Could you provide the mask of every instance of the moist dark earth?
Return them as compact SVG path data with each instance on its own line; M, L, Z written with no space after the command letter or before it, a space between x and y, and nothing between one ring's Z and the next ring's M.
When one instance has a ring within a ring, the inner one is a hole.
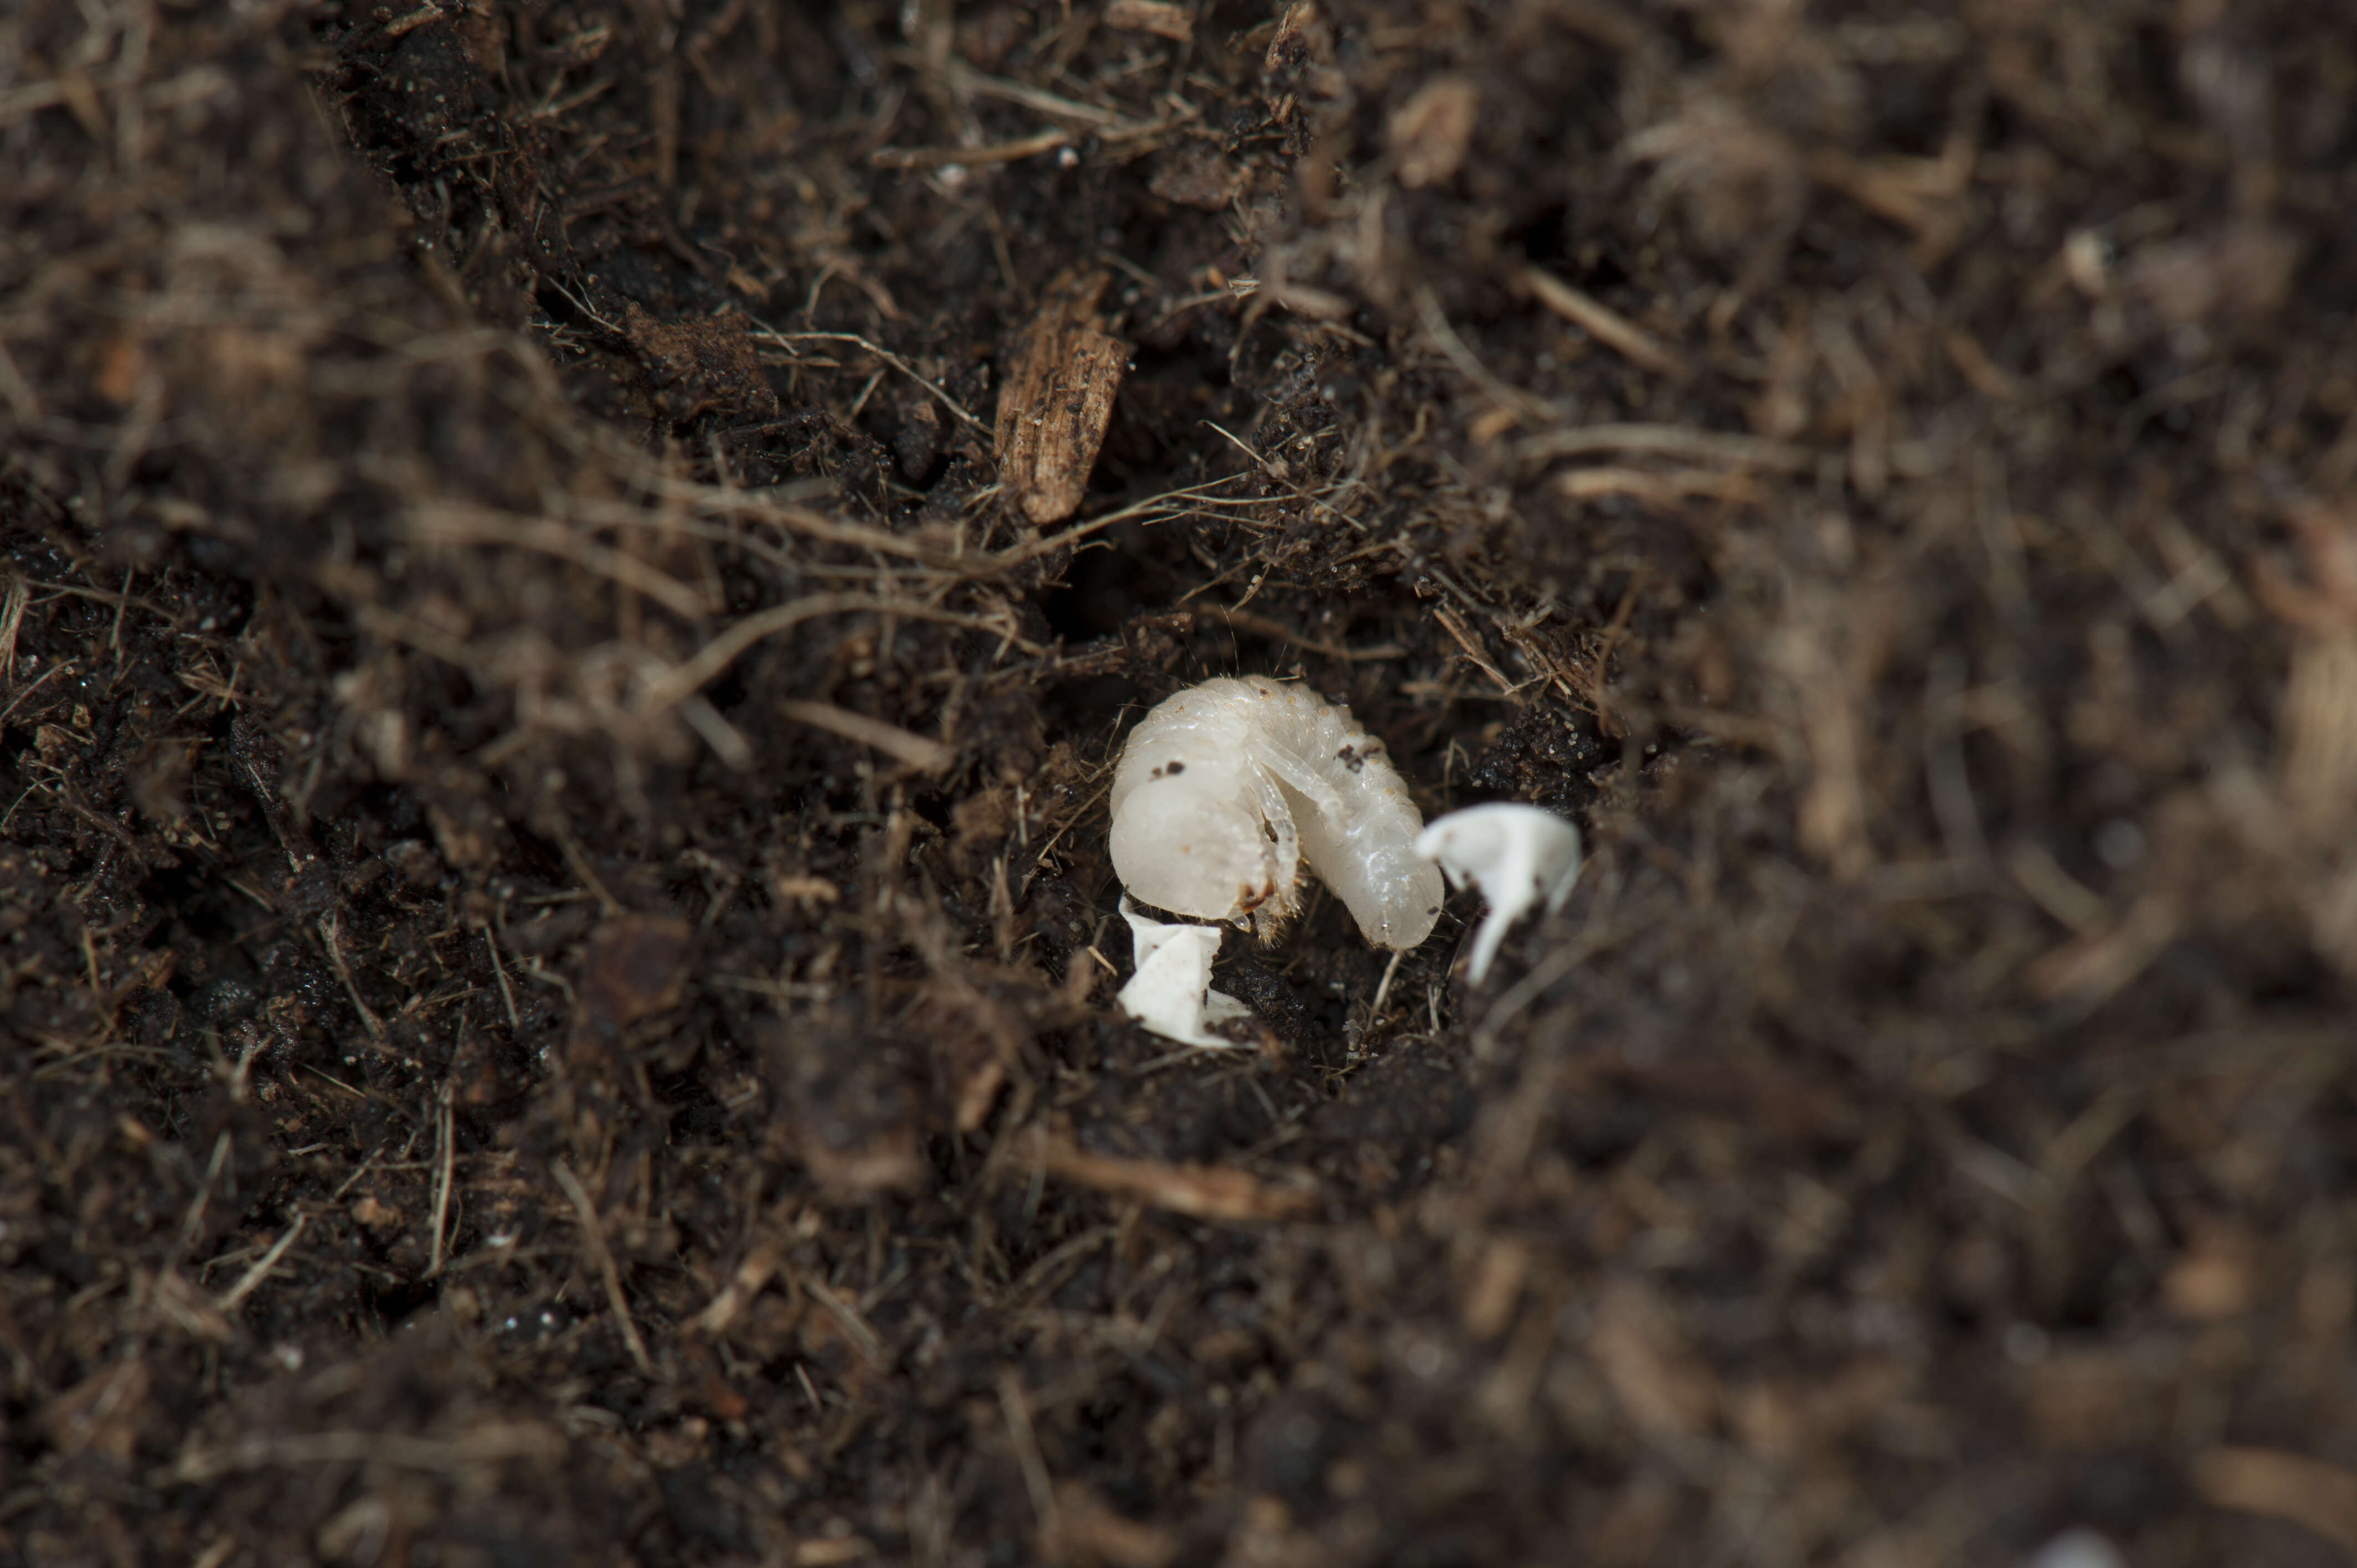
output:
M787 4L780 0L425 0L418 5L20 0L0 15L0 1561L30 1564L2336 1564L2357 1537L2357 25L2330 6L2214 0L1600 0ZM1517 800L1576 820L1588 860L1566 906L1518 926L1483 986L1453 971L1478 895L1391 973L1329 897L1269 945L1231 933L1217 976L1259 1019L1235 1051L1175 1048L1113 1005L1130 962L1102 799L1125 725L1184 684L1234 672L1292 678L1351 705L1432 813Z

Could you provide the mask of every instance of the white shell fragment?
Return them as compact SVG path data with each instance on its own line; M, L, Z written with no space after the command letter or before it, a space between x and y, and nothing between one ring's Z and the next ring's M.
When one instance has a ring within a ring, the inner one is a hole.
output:
M1116 995L1118 1007L1150 1032L1186 1045L1214 1048L1234 1048L1238 1043L1211 1032L1207 1026L1249 1015L1249 1009L1236 998L1209 989L1211 967L1224 934L1219 927L1162 923L1140 914L1125 897L1120 909L1133 930L1135 975Z
M1383 747L1341 707L1297 684L1256 677L1214 679L1175 694L1150 711L1130 734L1111 787L1111 859L1125 888L1144 903L1194 918L1241 923L1255 916L1265 935L1299 908L1302 863L1338 896L1374 946L1405 950L1426 940L1437 920L1444 892L1438 871L1414 853L1421 817Z
M1482 981L1509 927L1544 897L1549 914L1558 909L1578 878L1582 865L1581 838L1575 825L1547 811L1520 803L1490 803L1458 811L1435 820L1416 840L1417 854L1438 864L1457 886L1477 886L1491 907L1475 939L1468 967L1468 980L1476 985Z

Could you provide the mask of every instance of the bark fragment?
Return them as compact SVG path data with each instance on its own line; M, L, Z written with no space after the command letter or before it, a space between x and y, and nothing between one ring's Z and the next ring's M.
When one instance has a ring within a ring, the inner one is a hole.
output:
M1002 485L1032 522L1045 525L1070 516L1078 509L1110 418L1114 399L1128 362L1129 347L1105 331L1095 308L1109 278L1100 270L1064 273L1051 285L1039 313L1017 340L1008 360L996 415L995 446Z

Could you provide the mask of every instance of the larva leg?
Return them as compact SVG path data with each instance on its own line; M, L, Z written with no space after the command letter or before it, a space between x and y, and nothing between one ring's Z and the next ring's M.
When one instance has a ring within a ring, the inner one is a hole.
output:
M1283 789L1269 774L1258 768L1247 769L1275 875L1262 899L1248 906L1250 928L1265 940L1273 940L1299 907L1300 853L1298 827Z
M1265 776L1254 774L1254 782L1263 814L1280 869L1297 866L1299 855L1298 829L1288 802L1275 783Z
M1264 736L1255 741L1255 760L1308 801L1326 821L1339 824L1344 817L1344 803L1340 795L1324 777L1289 746Z

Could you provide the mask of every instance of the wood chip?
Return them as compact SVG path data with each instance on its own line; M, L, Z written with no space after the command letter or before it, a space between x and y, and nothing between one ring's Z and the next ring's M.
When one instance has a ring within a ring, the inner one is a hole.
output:
M819 728L884 752L919 770L933 768L952 755L952 748L877 719L822 702L783 699L776 705L781 716Z
M366 1465L479 1478L489 1466L509 1459L548 1466L565 1455L567 1440L556 1428L527 1421L487 1421L472 1425L463 1434L448 1439L362 1430L250 1433L220 1448L207 1448L191 1440L166 1475L180 1485L205 1485L233 1474L267 1469L299 1469L307 1466Z
M1263 92L1272 118L1281 123L1290 120L1304 97L1322 102L1336 100L1346 91L1343 73L1336 69L1334 34L1313 0L1296 0L1286 8L1265 54Z
M1147 186L1152 193L1165 199L1215 211L1225 209L1243 187L1243 172L1209 138L1167 146L1157 155Z
M1125 1519L1080 1482L1067 1482L1055 1487L1054 1530L1045 1532L1052 1549L1047 1554L1051 1561L1105 1564L1107 1568L1161 1568L1178 1555L1181 1542L1170 1530Z
M1028 1155L1049 1175L1114 1196L1135 1198L1168 1210L1207 1219L1266 1220L1289 1218L1308 1210L1315 1201L1309 1193L1272 1187L1247 1172L1232 1168L1126 1159L1091 1154L1060 1137L1037 1134Z
M61 1455L70 1456L92 1452L124 1466L132 1462L151 1379L144 1360L134 1359L112 1364L48 1401L39 1414L39 1423Z
M1644 369L1682 380L1689 373L1683 360L1642 328L1579 289L1535 266L1524 269L1523 280L1540 302L1608 347Z
M2352 814L2357 814L2357 633L2305 638L2295 648L2282 710L2284 796L2294 812L2321 843L2343 837Z
M2035 1449L2050 1453L2091 1455L2121 1446L2155 1429L2169 1397L2162 1375L2148 1364L2140 1364L2132 1350L2105 1348L2055 1352L2021 1374L2021 1405L2029 1439Z
M1112 0L1106 10L1106 21L1113 28L1146 32L1178 42L1189 41L1192 31L1192 17L1186 8L1165 0Z
M2357 1476L2343 1468L2287 1452L2254 1447L2220 1447L2197 1457L2192 1467L2195 1488L2204 1500L2215 1506L2288 1520L2302 1526L2352 1553L2357 1553Z
M1424 86L1389 119L1388 136L1400 184L1412 189L1443 183L1454 176L1465 162L1478 119L1479 95L1472 83L1461 76L1445 76Z
M1103 331L1095 307L1110 276L1101 270L1062 274L1049 287L1040 310L1015 344L1001 389L994 439L1001 483L1031 521L1043 525L1062 520L1077 510L1109 422L1114 398L1128 362L1129 347Z
M685 962L693 939L693 929L674 918L631 914L608 921L592 934L581 969L579 998L585 1023L601 1036L609 1036L677 1004L686 979Z
M1719 1403L1719 1389L1709 1369L1681 1335L1665 1302L1646 1285L1622 1280L1608 1287L1599 1300L1587 1348L1623 1415L1641 1432L1653 1437L1690 1437L1707 1428Z
M576 1211L581 1241L601 1279L621 1338L641 1373L652 1381L658 1375L631 1315L618 1267L606 1237L594 1198L563 1158L552 1161L551 1170Z
M2131 984L2184 929L2188 917L2175 897L2165 892L2147 892L2115 924L2077 936L2030 963L2022 976L2031 993L2042 1000L2064 1002L2076 1008L2093 1008Z
M1031 135L989 145L968 147L942 146L909 148L881 147L869 156L869 163L876 167L920 170L939 168L953 165L964 167L1018 161L1070 145L1073 134L1061 128L1049 128Z
M2166 1270L2160 1281L2160 1300L2173 1315L2191 1322L2222 1322L2252 1310L2260 1298L2263 1284L2261 1247L2256 1237L2244 1228L2218 1220L2201 1220L2190 1225L2190 1243Z
M655 386L657 400L674 420L683 421L701 413L715 412L739 417L773 417L780 406L742 317L697 317L670 321L659 320L630 301L622 322L624 335Z
M1493 1339L1510 1326L1532 1262L1531 1249L1508 1236L1493 1236L1485 1247L1464 1292L1460 1315L1468 1333L1479 1340Z

